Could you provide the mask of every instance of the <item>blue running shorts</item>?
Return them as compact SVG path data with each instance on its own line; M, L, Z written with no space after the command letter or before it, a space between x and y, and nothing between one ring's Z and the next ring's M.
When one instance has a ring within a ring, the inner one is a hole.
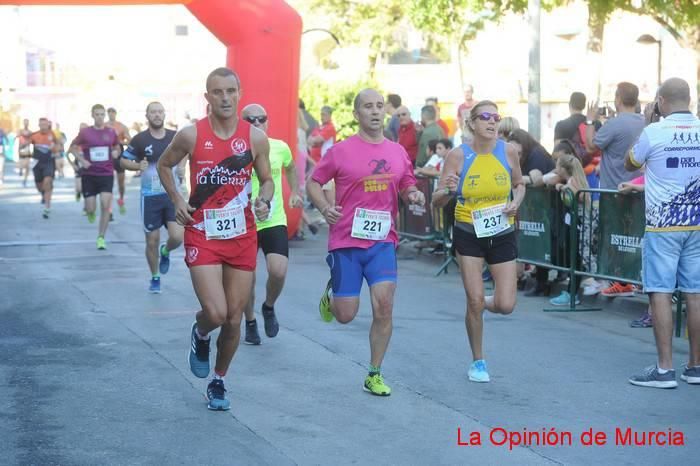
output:
M359 248L343 248L330 251L326 259L331 271L331 280L334 297L355 297L360 295L363 277L370 287L377 283L387 281L396 282L397 276L397 265L395 245L391 242L379 242L367 249Z

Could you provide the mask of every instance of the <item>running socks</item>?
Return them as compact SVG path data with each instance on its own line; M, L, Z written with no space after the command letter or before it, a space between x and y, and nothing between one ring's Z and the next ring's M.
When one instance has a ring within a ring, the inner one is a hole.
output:
M369 376L373 376L379 374L380 374L380 366L374 366L370 364L369 367Z
M160 250L160 255L163 256L168 257L170 252L165 244L162 244Z
M274 307L268 307L264 301L262 304L262 310L265 311L274 311Z

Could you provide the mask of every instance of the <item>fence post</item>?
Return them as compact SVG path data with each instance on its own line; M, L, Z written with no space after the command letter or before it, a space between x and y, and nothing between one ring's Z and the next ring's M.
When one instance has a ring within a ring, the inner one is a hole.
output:
M569 288L570 302L568 308L547 308L542 310L545 312L562 312L601 311L602 307L576 307L576 299L578 290L577 283L576 274L577 256L579 252L578 242L579 236L579 232L578 228L579 222L579 215L578 211L579 205L579 196L584 199L583 204L585 209L586 204L585 197L586 193L580 192L576 194L568 188L564 188L563 195L567 198L568 203L571 207L571 222L569 230Z

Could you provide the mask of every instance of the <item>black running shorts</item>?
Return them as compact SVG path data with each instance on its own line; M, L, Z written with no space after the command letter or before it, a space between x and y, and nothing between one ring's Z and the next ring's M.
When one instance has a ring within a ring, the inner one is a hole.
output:
M282 255L288 258L289 252L289 248L287 226L281 225L257 231L258 243L258 248L262 249L264 254L267 255L273 253Z
M506 234L483 238L479 238L473 233L468 232L461 228L455 227L453 230L453 241L455 249L460 255L464 256L485 258L487 264L497 264L512 261L517 258L517 244L515 232L512 231Z
M81 178L82 180L82 190L84 198L93 197L101 193L112 193L113 190L114 176L103 176L87 175L83 174Z

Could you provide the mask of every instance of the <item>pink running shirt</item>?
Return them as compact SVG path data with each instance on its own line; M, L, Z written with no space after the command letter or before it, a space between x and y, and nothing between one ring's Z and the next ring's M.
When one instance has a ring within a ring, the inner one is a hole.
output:
M391 242L398 245L398 238L394 222L398 209L398 197L400 192L416 183L412 165L406 151L402 146L387 139L379 143L369 143L356 134L347 139L331 147L315 168L311 178L322 185L334 178L336 193L336 204L342 207L342 216L336 225L330 225L328 250L353 247L365 249L369 248L378 242ZM391 212L391 229L386 239L379 241L351 237L354 213L356 208Z
M84 170L84 175L95 176L113 176L114 167L113 164L112 150L119 142L116 133L112 128L106 127L99 129L93 126L81 129L78 135L70 145L79 145L83 153L83 157L91 163L90 167Z

